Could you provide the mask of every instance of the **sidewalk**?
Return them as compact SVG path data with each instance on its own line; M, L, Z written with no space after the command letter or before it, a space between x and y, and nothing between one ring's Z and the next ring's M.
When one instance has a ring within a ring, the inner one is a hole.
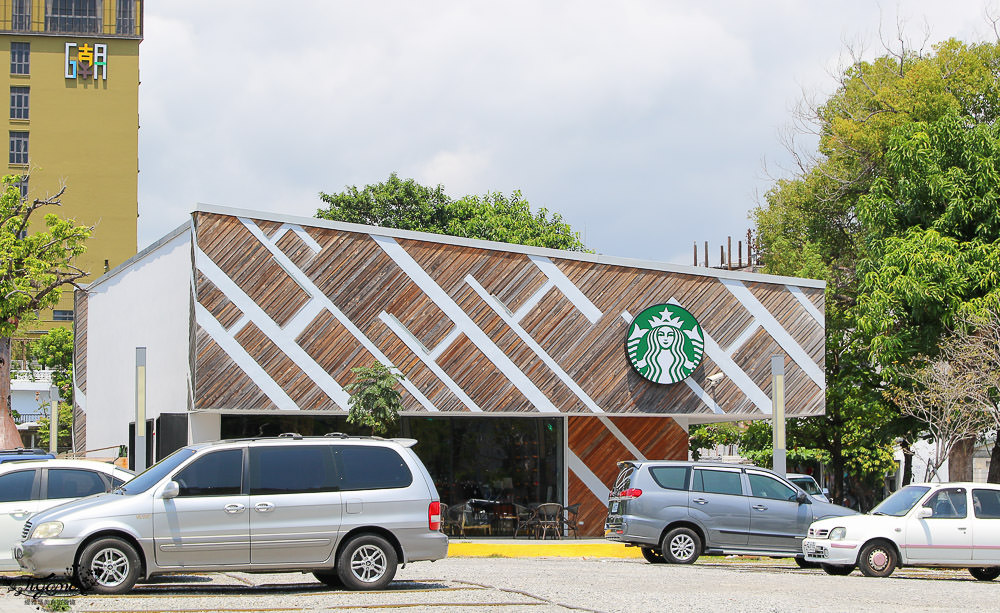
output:
M614 543L599 538L583 539L561 539L539 540L524 538L517 539L503 538L476 538L450 537L448 557L508 557L512 558L533 557L583 557L606 558L642 558L641 551L636 547L626 548L624 544Z
M41 610L40 605L30 605L25 603L25 597L9 591L5 588L0 588L0 613L36 613Z

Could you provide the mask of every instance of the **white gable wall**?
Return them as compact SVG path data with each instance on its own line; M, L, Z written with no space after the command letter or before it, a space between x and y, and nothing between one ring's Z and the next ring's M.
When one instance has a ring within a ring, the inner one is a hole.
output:
M146 418L152 419L163 413L187 412L189 405L189 339L191 304L191 235L189 226L182 228L88 287L87 323L87 386L84 409L87 415L86 450L91 451L128 442L128 425L135 420L135 364L137 347L146 347ZM107 455L107 451L97 451L92 455Z

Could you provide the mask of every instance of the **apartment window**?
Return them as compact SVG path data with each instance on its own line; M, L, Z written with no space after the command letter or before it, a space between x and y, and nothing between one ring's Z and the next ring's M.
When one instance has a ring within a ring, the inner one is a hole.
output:
M15 31L30 31L31 0L13 0L12 15L12 29Z
M73 310L61 310L57 309L53 311L53 321L73 321Z
M29 74L30 43L24 42L11 42L11 74L20 74L25 75Z
M10 131L9 164L13 164L24 165L28 164L28 132L20 132Z
M135 0L117 0L116 23L116 33L126 35L135 35Z
M10 89L11 102L10 111L10 119L22 119L27 120L29 117L29 87L13 86Z
M46 21L45 28L47 32L78 33L97 33L101 31L102 0L46 0Z
M28 179L26 176L18 179L14 184L19 190L22 200L27 199L28 189Z

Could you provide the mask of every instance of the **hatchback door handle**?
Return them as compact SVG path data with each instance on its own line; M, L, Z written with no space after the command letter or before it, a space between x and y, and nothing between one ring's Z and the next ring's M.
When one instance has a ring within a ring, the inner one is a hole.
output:
M21 509L23 510L14 510L9 512L10 515L14 516L21 515L25 515L29 514L29 510L25 510Z
M703 498L696 498L692 500L694 502L702 505L707 504L708 500L707 500Z
M255 510L259 512L269 512L273 510L275 505L273 503L265 502L260 502L255 505Z
M768 510L768 507L762 504L757 504L759 505L754 505L752 508L759 511L764 511Z
M240 504L232 503L234 504L229 504L224 507L225 512L231 514L237 514L243 512L245 508L244 504Z

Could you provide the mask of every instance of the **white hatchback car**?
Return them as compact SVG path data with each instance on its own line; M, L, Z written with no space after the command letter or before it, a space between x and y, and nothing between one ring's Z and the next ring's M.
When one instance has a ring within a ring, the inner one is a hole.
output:
M909 485L892 494L869 514L840 517L813 522L802 545L806 561L817 563L830 575L847 575L857 566L865 576L888 577L897 566L966 567L977 580L993 580L1000 574L1000 485L981 483L925 483Z
M108 463L89 460L45 459L7 462L0 464L0 570L19 570L20 566L12 555L12 549L20 541L24 522L36 513L63 503L93 494L109 492L131 479L134 475L129 471Z

